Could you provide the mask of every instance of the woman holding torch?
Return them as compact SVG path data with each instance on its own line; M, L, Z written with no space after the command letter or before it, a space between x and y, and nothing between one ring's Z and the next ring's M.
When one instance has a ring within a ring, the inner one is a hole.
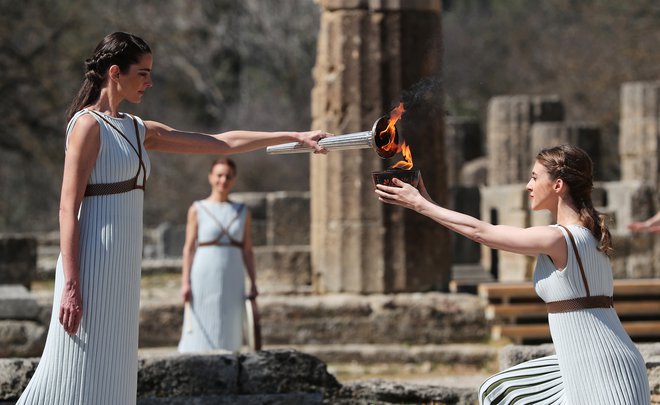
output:
M433 202L421 181L417 189L395 179L395 187L377 185L376 193L381 201L412 209L450 229L491 248L537 257L534 279L535 290L547 305L549 323L556 355L526 362L492 376L483 383L479 391L480 404L507 404L646 405L650 403L649 385L644 360L622 325L612 305L613 277L609 256L612 251L610 234L603 215L596 211L591 201L592 181L592 162L588 155L577 147L563 145L539 151L527 186L532 210L549 210L556 221L556 225L525 228L491 224L442 207Z
M44 352L32 378L17 404L135 404L137 388L138 317L143 225L142 220L144 190L150 167L147 151L196 154L229 154L250 151L285 142L300 141L322 153L326 151L316 143L328 134L321 132L258 132L237 130L213 135L178 130L156 121L147 121L119 111L122 102L140 103L145 93L152 85L153 54L145 41L132 34L116 32L106 36L97 46L92 56L85 61L86 69L84 81L67 114L66 148L59 217L61 254L57 265L52 315Z

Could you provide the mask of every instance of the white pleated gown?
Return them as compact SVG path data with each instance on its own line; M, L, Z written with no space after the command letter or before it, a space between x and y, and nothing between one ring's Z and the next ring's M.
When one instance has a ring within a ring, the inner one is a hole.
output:
M184 314L184 322L178 350L182 352L201 352L220 349L236 352L241 349L243 337L243 320L245 308L245 268L242 251L239 247L228 245L218 246L198 246L193 259L190 277L192 296L191 311ZM210 242L221 236L220 241L224 244L229 244L230 240L227 235L222 235L222 230L215 220L220 222L234 241L243 242L248 209L236 203L197 201L198 242Z
M481 404L514 404L621 405L648 405L650 401L650 392L644 359L624 329L614 308L594 308L568 312L547 314L556 355L523 363L490 377L480 387L479 398ZM539 255L534 275L535 290L545 302L565 300L587 296L577 260L568 235L564 229L560 228L566 239L568 250L568 262L566 268L558 271L547 255ZM613 296L613 279L611 266L608 258L597 250L597 242L589 230L579 225L568 225L569 229L573 235L582 261L591 296Z
M52 315L44 351L36 371L17 404L90 405L123 405L136 403L137 381L138 320L143 226L143 190L136 189L125 193L99 196L85 197L79 211L80 234L80 281L83 303L83 314L79 330L75 336L69 336L58 321L60 302L64 282L61 255L57 263ZM124 181L134 177L138 170L139 160L133 148L103 120L92 114L100 124L100 151L88 184L102 184ZM124 133L133 146L137 148L133 121L124 113L122 118L103 116ZM142 146L142 157L147 173L139 176L141 185L150 168L148 156ZM67 130L67 139L73 124L87 110L82 110L73 117ZM138 119L140 142L144 141L145 130L144 123Z

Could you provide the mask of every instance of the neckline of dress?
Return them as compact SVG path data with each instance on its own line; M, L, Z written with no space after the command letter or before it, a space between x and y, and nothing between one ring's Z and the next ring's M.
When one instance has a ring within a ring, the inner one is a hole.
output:
M117 117L113 116L104 112L87 108L85 110L87 111L96 113L108 118L116 120L123 120L127 118L128 114L121 112L117 113L120 115Z
M557 226L562 225L566 227L573 226L581 228L590 232L592 231L588 228L580 224L574 223L570 223L572 224L565 224L567 225L560 224L556 224Z

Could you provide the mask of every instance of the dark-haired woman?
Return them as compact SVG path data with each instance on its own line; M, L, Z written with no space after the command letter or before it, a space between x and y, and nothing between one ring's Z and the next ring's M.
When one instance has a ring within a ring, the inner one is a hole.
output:
M148 45L140 38L128 33L116 32L106 36L97 46L93 56L86 61L85 79L79 92L69 108L65 158L59 217L61 254L57 266L52 316L45 348L38 367L18 404L132 404L136 403L139 290L142 246L142 220L144 191L150 168L147 150L177 153L228 154L249 151L284 142L299 141L312 146L316 152L325 152L316 142L328 134L318 131L305 133L233 131L212 135L177 130L156 121L144 121L119 110L121 102L139 103L152 84L152 54Z
M650 393L644 360L624 329L612 305L613 277L608 255L612 250L610 234L603 216L594 209L592 202L592 162L585 152L573 146L564 145L542 150L537 156L527 188L533 210L549 210L556 220L556 225L525 228L492 224L440 207L431 200L421 180L419 190L397 180L397 187L376 186L380 201L410 208L471 239L492 248L538 257L533 281L536 291L547 304L550 328L556 355L526 362L492 376L483 383L479 392L480 404L503 404L646 405L650 403Z
M258 294L250 228L251 216L245 204L229 201L229 194L236 181L237 169L234 161L225 157L216 159L212 164L207 178L212 190L206 199L195 201L188 210L185 244L183 250L183 265L181 294L186 308L181 338L178 347L179 352L201 352L220 349L237 352L241 349L243 338L243 316L245 309L245 275L250 279L249 298L255 298Z

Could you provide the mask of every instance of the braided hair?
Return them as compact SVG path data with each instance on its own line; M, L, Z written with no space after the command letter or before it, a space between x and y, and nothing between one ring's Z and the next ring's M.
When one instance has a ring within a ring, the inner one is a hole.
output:
M611 235L606 223L606 216L595 209L592 202L591 193L593 189L593 165L592 161L586 152L579 148L571 145L562 145L541 150L535 159L546 168L552 180L562 179L568 186L569 195L579 211L580 220L591 232L598 242L598 250L610 257L613 251Z
M150 54L151 50L146 42L137 36L123 32L115 32L106 36L96 47L93 56L85 60L85 77L82 85L78 93L67 110L66 116L68 121L72 118L74 114L84 107L97 101L100 95L101 89L106 81L109 67L117 65L122 73L126 73L129 69L130 65L138 63L141 57L146 54Z

